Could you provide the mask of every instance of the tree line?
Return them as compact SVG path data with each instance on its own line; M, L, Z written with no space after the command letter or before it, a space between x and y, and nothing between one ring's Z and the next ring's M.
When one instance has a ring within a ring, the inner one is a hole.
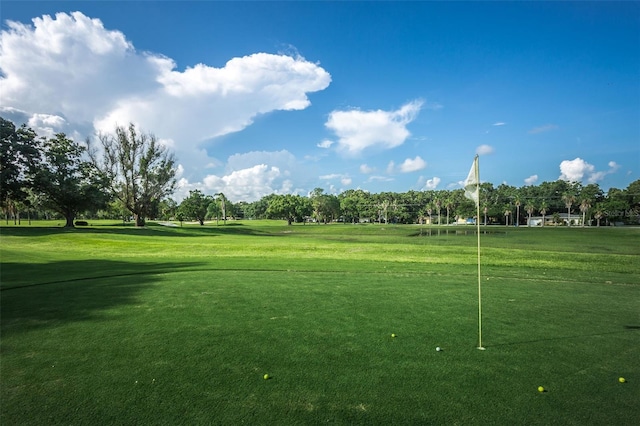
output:
M98 134L98 144L89 139L81 143L70 139L63 132L51 137L40 137L24 124L17 129L13 122L0 117L0 205L8 222L10 216L15 221L20 221L21 213L26 213L28 221L34 215L42 215L46 218L57 215L63 218L67 227L73 227L75 218L80 214L92 216L114 203L135 220L137 226L143 226L146 218L152 217L154 206L175 191L175 157L151 134L139 133L132 124L128 128L117 126L113 133Z
M586 184L558 180L534 186L515 187L505 184L482 183L480 189L480 218L476 218L475 204L465 197L463 189L372 193L359 189L351 189L338 194L329 194L317 187L306 196L290 194L270 194L254 202L232 202L222 193L208 194L194 189L180 204L171 198L175 190L176 159L151 133L141 133L132 125L124 127L117 126L112 133L98 135L96 143L89 138L82 143L70 139L63 133L48 138L39 136L25 125L17 127L10 121L0 117L0 204L7 220L18 222L25 216L42 218L63 217L67 226L72 227L76 217L133 220L137 226L143 226L147 219L196 221L202 225L208 220L226 223L226 219L276 219L302 223L360 222L449 224L471 217L485 224L525 225L532 216L541 216L559 224L607 224L620 222L638 224L640 215L640 180L633 181L626 189L610 188L606 193L595 183Z

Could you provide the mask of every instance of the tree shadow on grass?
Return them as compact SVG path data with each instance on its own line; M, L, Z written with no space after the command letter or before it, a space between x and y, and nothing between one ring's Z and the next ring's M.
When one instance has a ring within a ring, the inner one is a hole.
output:
M165 273L176 272L197 266L193 263L164 263L160 264L142 263L133 263L105 260L89 260L85 261L64 261L45 264L2 264L2 270L0 300L0 312L2 336L47 327L54 327L65 323L91 320L99 317L103 311L119 306L140 303L139 294L159 281L159 276ZM20 268L24 275L34 279L24 279L19 283L5 281L6 275Z
M587 338L592 337L599 337L609 335L625 333L633 331L640 331L640 326L634 325L624 325L622 330L603 332L588 334L570 335L555 337L533 339L524 341L520 341L501 343L490 344L490 345L485 344L484 347L498 347L522 345L547 342Z
M259 230L251 227L247 227L240 224L215 226L217 225L174 227L165 226L155 223L149 223L143 227L137 227L130 225L123 226L123 225L112 224L70 228L60 227L25 226L7 227L0 227L0 234L4 236L16 236L20 237L37 236L43 236L55 234L72 233L80 234L85 233L96 234L138 236L161 237L212 237L222 235L240 235L263 236L270 236L277 235L268 232Z

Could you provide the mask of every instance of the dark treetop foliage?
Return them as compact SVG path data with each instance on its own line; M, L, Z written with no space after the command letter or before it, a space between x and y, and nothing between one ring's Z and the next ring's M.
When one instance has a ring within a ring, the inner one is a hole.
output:
M15 211L17 203L27 201L28 189L32 187L30 171L36 168L38 158L37 137L36 133L24 125L16 129L15 125L10 121L0 117L0 205L7 214Z
M93 166L90 162L83 159L86 148L71 140L61 133L52 138L41 140L41 155L38 168L33 171L33 188L42 195L44 205L61 214L66 220L66 227L73 227L73 221L79 212L87 210L96 210L105 206L109 198L107 190L107 183L104 178Z

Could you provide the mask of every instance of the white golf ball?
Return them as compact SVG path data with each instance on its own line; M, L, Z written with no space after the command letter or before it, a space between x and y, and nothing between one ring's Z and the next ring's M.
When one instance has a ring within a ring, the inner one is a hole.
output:
M440 347L436 347L436 351L441 351L441 348Z

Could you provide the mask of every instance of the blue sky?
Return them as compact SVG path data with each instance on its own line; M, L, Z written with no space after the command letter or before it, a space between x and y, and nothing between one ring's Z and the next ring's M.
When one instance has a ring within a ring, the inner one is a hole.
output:
M130 121L153 133L175 152L180 164L178 200L192 188L212 194L223 191L232 201L253 201L271 193L306 194L318 186L331 194L358 188L373 192L460 188L476 153L480 154L481 181L520 187L560 179L598 184L604 189L623 188L640 177L640 2L184 2L61 2L3 1L0 12L2 21L0 113L7 118L28 123L42 134L62 131L79 139Z

